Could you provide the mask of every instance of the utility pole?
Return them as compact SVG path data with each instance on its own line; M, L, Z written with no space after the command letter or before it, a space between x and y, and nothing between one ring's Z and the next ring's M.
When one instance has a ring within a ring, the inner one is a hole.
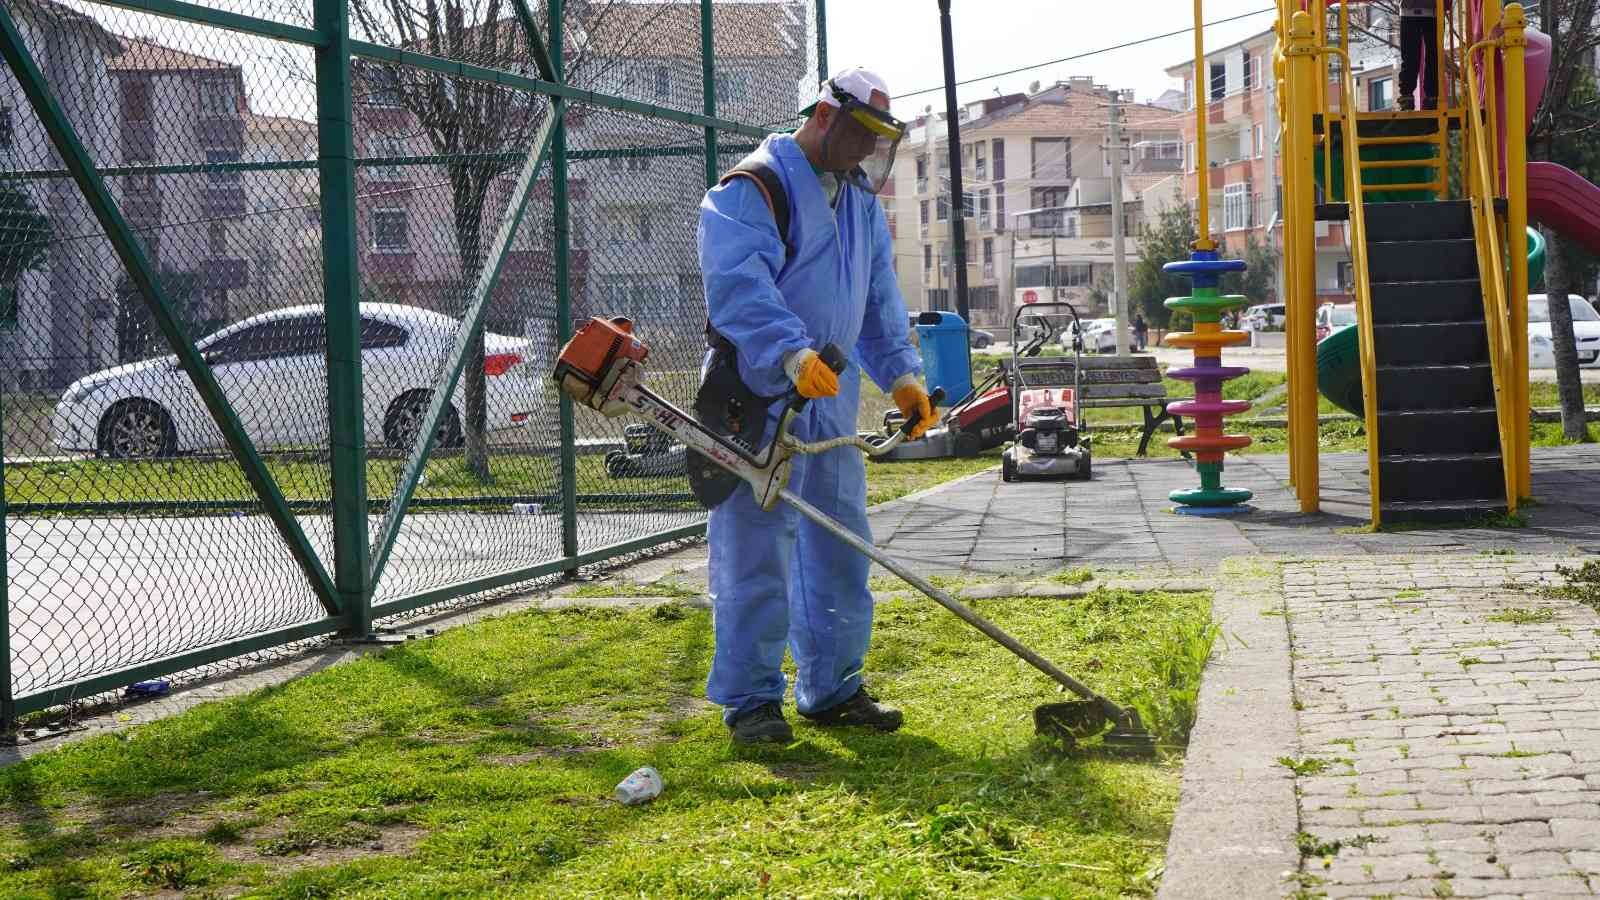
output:
M965 255L964 202L962 180L962 150L955 85L952 28L950 13L950 0L938 0L939 5L945 82L944 87L947 118L947 137L949 152L953 231L952 263L954 274L955 310L963 320L970 322Z
M1059 268L1057 260L1057 229L1053 229L1051 237L1051 264L1047 284L1051 287L1050 300L1058 303L1061 299L1059 288Z
M1123 151L1120 122L1119 91L1112 88L1110 95L1109 151L1111 155L1112 178L1111 183L1113 227L1113 289L1111 301L1116 322L1116 353L1122 357L1130 352L1126 287L1127 283L1127 265L1125 248L1126 234L1123 200Z

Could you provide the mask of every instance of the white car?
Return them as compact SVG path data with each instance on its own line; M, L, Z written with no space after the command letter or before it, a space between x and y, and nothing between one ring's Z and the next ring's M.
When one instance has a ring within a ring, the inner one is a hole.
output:
M1593 367L1600 363L1600 315L1584 297L1577 295L1568 295L1580 366ZM1547 300L1546 294L1531 294L1529 298L1528 323L1529 367L1535 369L1550 369L1555 367Z
M199 340L197 345L257 449L288 446L325 446L329 438L325 320L322 306L300 306L253 316ZM126 364L89 375L69 385L55 409L52 425L55 442L63 451L82 451L113 458L150 458L225 447L221 433L187 375L170 356ZM453 345L459 320L414 306L360 304L365 433L368 444L409 448L427 410L433 381ZM527 340L485 333L486 419L490 430L513 428L527 421L541 394L540 380L531 368ZM452 447L462 442L463 389L459 382L439 427L439 443Z
M1085 352L1114 353L1116 349L1116 318L1098 318L1082 321ZM1064 349L1071 349L1073 327L1070 323L1062 332L1060 342ZM1130 327L1130 342L1132 339L1132 332Z
M1286 310L1284 304L1265 304L1252 306L1245 310L1240 319L1243 329L1249 331L1261 331L1283 327L1286 322Z

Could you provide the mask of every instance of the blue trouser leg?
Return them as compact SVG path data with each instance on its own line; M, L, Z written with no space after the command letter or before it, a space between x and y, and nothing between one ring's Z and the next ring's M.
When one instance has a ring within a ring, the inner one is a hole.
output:
M861 686L861 674L871 632L874 604L867 586L870 563L862 554L810 520L800 519L795 567L791 571L789 596L790 644L797 666L796 703L800 713L817 713L850 699ZM869 542L871 538L865 507L866 492L864 463L858 451L844 447L811 459L800 493L804 499Z
M783 504L769 513L761 510L748 486L742 486L712 512L708 524L710 593L713 607L714 655L707 686L707 699L724 707L724 719L730 721L738 714L768 702L782 702L786 683L781 668L789 624L786 583L800 514Z

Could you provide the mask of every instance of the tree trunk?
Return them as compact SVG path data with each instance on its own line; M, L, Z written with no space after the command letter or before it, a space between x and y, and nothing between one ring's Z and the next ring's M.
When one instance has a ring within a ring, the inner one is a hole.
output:
M486 420L486 388L484 336L481 324L473 333L463 371L463 393L464 415L462 425L464 444L464 458L467 469L482 482L487 483L492 480L489 468ZM454 205L456 231L460 264L461 314L465 315L478 274L482 267L481 216L488 181L468 177L457 181L458 187L463 181L471 187L466 191L457 190Z
M1564 436L1568 441L1589 441L1577 352L1568 295L1576 293L1581 286L1574 283L1574 271L1567 258L1567 249L1562 237L1546 227L1543 231L1546 242L1545 285Z

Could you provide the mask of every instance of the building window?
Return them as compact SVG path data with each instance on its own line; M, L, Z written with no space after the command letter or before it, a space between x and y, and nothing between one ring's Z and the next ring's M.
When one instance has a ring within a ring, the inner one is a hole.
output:
M1254 142L1255 158L1261 158L1264 153L1264 126L1257 124L1254 128Z
M930 289L926 291L927 299L926 308L930 310L950 310L948 297L950 293L948 289Z
M720 110L724 102L735 105L744 103L748 98L750 77L747 73L739 72L724 72L717 74L715 83L716 97Z
M929 207L928 201L923 200L918 202L919 216L919 226L925 236L928 223Z
M986 142L980 142L974 145L975 174L977 179L982 180L987 180L987 165Z
M936 199L936 220L942 222L947 221L949 217L949 200L947 195L941 194Z
M1394 80L1390 78L1381 78L1370 81L1368 91L1368 100L1369 110L1374 111L1385 110L1392 107L1394 100Z
M1209 99L1213 101L1222 99L1226 93L1226 68L1224 63L1210 63L1210 82Z
M206 154L207 165L219 165L234 164L240 162L240 155L238 151L227 149L207 149ZM242 174L238 171L213 170L207 173L210 183L219 185L240 184Z
M198 94L200 111L202 118L225 118L239 115L239 109L235 82L230 78L207 78L200 81L198 85Z
M1196 157L1196 146L1195 142L1187 142L1187 170L1191 172L1196 171L1197 160Z
M390 160L406 156L408 149L404 138L393 135L375 133L370 135L368 144L370 156L376 160ZM402 173L398 167L374 163L368 170L372 178L376 180L391 181L400 180Z
M1353 263L1349 261L1339 261L1337 264L1337 286L1340 291L1349 291L1353 288L1354 280L1354 274Z
M0 107L0 152L9 153L13 148L14 133L13 110L8 107Z
M671 70L665 66L661 66L656 69L655 76L655 96L658 101L667 101L671 94Z
M986 190L979 193L979 228L986 230L991 227L991 199L990 192Z
M921 193L925 192L927 187L927 157L919 155L916 159L916 192Z
M1055 182L1069 181L1072 176L1070 152L1071 148L1070 138L1033 138L1032 143L1032 176L1036 181Z
M969 289L969 309L998 310L998 289L995 285L974 287Z
M409 248L408 213L402 209L380 209L373 212L373 249L379 252L406 252Z
M149 82L129 80L122 83L122 96L123 116L129 121L148 121L152 118L151 111L151 86Z
M1003 139L995 139L993 142L993 151L992 155L993 163L993 178L997 181L1001 180L1005 178L1005 145Z
M1250 225L1250 191L1248 183L1231 183L1224 186L1224 228L1228 230L1248 229Z
M1255 86L1253 79L1254 73L1254 58L1249 52L1245 52L1242 57L1242 90L1247 91L1252 90Z
M6 332L13 331L17 328L19 316L20 298L20 282L13 284L0 284L0 331Z
M925 272L931 270L932 266L932 246L924 244L923 247L923 268Z
M983 238L982 253L983 274L985 278L990 278L994 277L994 238Z
M394 69L386 66L370 66L365 68L364 74L370 88L366 98L367 104L376 107L395 108L402 106L402 97L398 72Z
M996 181L995 188L996 222L996 230L1002 232L1006 229L1006 204L1005 199L1004 184Z
M648 244L652 242L653 237L651 215L650 211L640 211L637 219L638 239L641 243Z
M225 257L229 256L228 239L228 223L224 221L215 221L208 224L208 250L211 257Z

